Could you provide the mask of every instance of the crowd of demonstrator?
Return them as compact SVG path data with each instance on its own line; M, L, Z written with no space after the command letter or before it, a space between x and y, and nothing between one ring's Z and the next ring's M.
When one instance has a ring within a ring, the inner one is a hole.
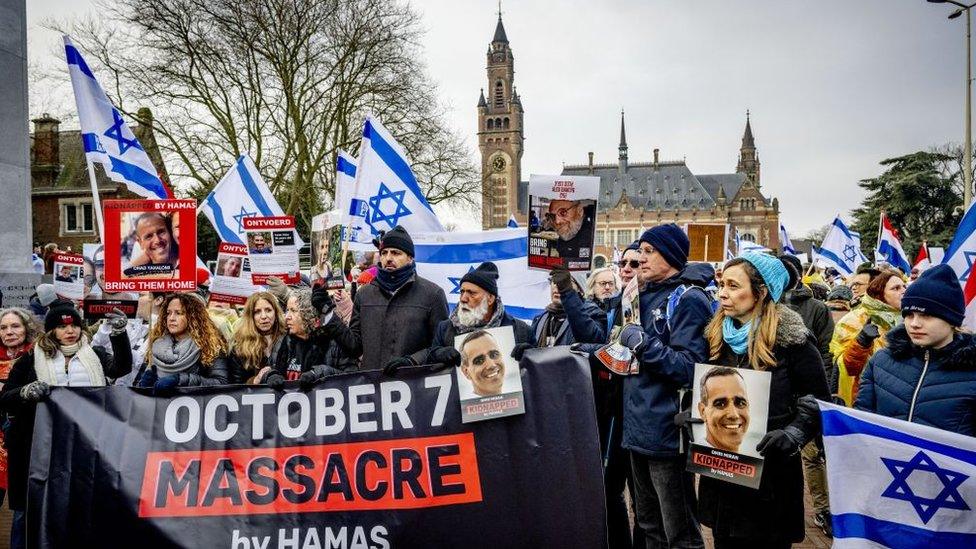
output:
M410 365L438 369L460 366L462 358L452 345L455 336L487 327L513 326L516 342L512 357L520 360L535 347L563 346L589 354L603 459L609 547L703 547L701 525L711 528L716 547L787 547L804 539L804 475L815 506L816 523L830 535L830 515L816 398L976 437L976 342L960 329L965 313L963 295L952 269L940 265L908 279L898 272L865 265L847 279L829 276L787 255L746 254L721 266L688 262L689 239L671 223L648 229L612 266L592 270L584 285L563 268L551 272L551 303L529 325L508 313L499 292L497 267L488 261L461 278L459 304L450 312L442 288L416 274L413 240L400 226L384 234L368 259L347 277L358 284L355 293L304 284L288 287L275 280L248 299L242 310L207 305L205 293L143 294L136 319L115 311L104 320L87 327L74 303L58 298L50 285L39 286L32 311L16 308L0 309L0 378L7 378L0 393L6 468L9 504L14 513L11 546L24 547L26 484L35 404L46 397L52 386L135 385L165 398L178 387L233 384L263 384L279 390L290 380L306 391L325 377L354 369L381 370L389 376ZM687 439L692 419L678 392L690 388L696 362L771 372L767 433L756 448L766 461L758 490L695 475L685 471ZM639 357L639 374L621 377L604 368L592 353L609 339L617 326L620 342ZM639 285L640 324L625 324L620 291L636 277Z

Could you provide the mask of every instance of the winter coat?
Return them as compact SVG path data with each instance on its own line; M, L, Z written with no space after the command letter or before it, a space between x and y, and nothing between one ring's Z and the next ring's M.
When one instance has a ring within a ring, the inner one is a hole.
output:
M216 386L228 385L230 383L228 361L225 356L218 356L210 366L206 365L198 358L195 363L179 373L178 387ZM146 359L135 378L134 386L141 387L142 379L149 367L151 361Z
M555 340L552 346L570 345L576 343L605 343L607 330L607 314L591 301L585 300L574 290L561 292L560 298L566 318L555 334ZM546 342L540 341L540 337L544 327L552 313L545 311L533 319L531 326L533 340L538 347L546 346Z
M528 324L521 320L514 318L506 311L502 311L499 327L511 326L513 328L515 345L526 343L534 344L534 340L533 333ZM438 324L430 350L439 347L454 347L454 343L455 339L458 334L457 329L450 318L448 318ZM424 361L419 363L424 364L430 362L425 357ZM468 331L473 331L479 328L475 328Z
M290 334L286 335L280 350L277 354L274 370L281 375L288 381L297 380L302 373L312 370L316 370L320 377L337 374L346 369L355 369L355 364L351 361L343 360L339 347L334 341L322 335L321 330L315 329L306 340Z
M862 370L871 356L885 346L885 334L901 321L899 312L885 303L864 294L858 306L842 318L836 325L830 345L830 351L838 368L838 393L848 406L852 404L857 391L856 386ZM867 349L856 342L857 335L869 319L878 326L880 336L874 342L872 348Z
M976 437L976 337L969 334L956 334L952 342L943 348L934 350L924 349L913 344L902 324L888 333L888 347L879 351L870 360L862 375L860 390L855 404L856 408L969 436Z
M277 363L277 357L283 345L286 336L283 336L273 341L270 354L256 370L251 370L247 369L245 362L232 348L227 358L228 374L228 383L237 385L241 384L256 383L262 383L264 375L261 373L264 368L274 368ZM261 378L255 380L260 374Z
M36 403L24 400L20 395L21 388L38 379L34 365L34 352L44 352L35 347L33 351L22 356L15 363L6 382L0 390L0 409L7 414L10 420L9 427L5 433L5 444L8 452L9 466L9 481L10 509L21 511L26 510L26 495L30 453L35 415ZM128 339L124 333L110 338L112 353L107 352L102 346L91 347L100 360L105 378L118 378L128 373L132 364Z
M814 337L817 342L817 346L822 358L826 376L829 384L832 369L832 357L830 351L830 344L835 327L833 319L826 304L814 298L811 289L803 284L789 292L786 304L801 316L804 324Z
M640 360L640 373L624 378L624 430L622 447L652 457L673 457L678 454L679 440L678 430L672 421L679 408L679 389L688 388L693 381L695 364L706 361L708 354L708 345L702 334L712 315L711 304L703 289L713 277L712 269L686 268L667 280L657 283L649 283L640 294L640 319L648 340ZM693 286L682 295L674 309L672 318L668 320L666 316L668 299L680 285Z
M434 283L416 275L391 295L385 291L374 281L363 287L356 293L351 320L347 327L335 314L324 327L328 335L333 336L345 355L351 357L361 357L361 368L365 370L381 369L392 359L408 355L418 364L424 361L438 325L449 316L445 294L442 289Z
M750 538L754 543L758 540L799 542L804 539L804 478L799 454L787 457L771 453L765 456L760 487L754 489L703 476L699 480L699 513L702 524L710 527L716 537ZM829 396L821 357L814 338L808 331L799 315L786 307L778 306L779 320L773 353L778 363L768 370L771 374L767 432L783 428L791 424L801 428L805 436L804 444L816 436L817 426L797 423L795 404L799 397L810 394L825 401ZM747 355L735 355L724 343L719 358L709 363L750 369Z

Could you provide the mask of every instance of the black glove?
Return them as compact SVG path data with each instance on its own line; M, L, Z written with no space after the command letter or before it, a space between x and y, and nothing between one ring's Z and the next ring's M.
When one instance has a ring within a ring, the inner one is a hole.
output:
M526 350L533 348L535 347L531 344L527 343L522 343L515 345L511 353L511 357L516 360L520 362Z
M634 324L627 324L622 330L620 334L619 340L621 344L630 349L635 356L639 356L647 342L646 334L644 330L641 326Z
M767 433L757 445L756 449L761 455L765 457L772 452L780 456L787 457L797 454L800 450L802 434L795 428L791 426L785 427L787 428L774 430Z
M318 372L314 370L309 370L301 374L298 381L300 386L301 390L307 391L314 387L321 378Z
M26 401L33 402L38 402L46 398L50 391L50 387L46 382L40 381L34 381L20 388L20 397Z
M860 331L856 337L856 342L864 348L872 348L874 342L880 335L878 327L870 321L867 322Z
M113 308L112 311L106 314L106 321L109 325L111 329L111 335L119 335L125 331L128 319L124 312L118 308Z
M394 376L400 367L416 366L416 362L409 356L404 356L402 357L398 357L391 360L384 366L383 373L388 376Z
M173 393L180 384L180 374L171 374L157 379L153 387L153 394L157 396L167 396Z
M562 265L557 265L551 270L550 277L551 282L556 285L557 289L561 292L569 291L573 289L573 284L572 277L568 269Z
M334 301L326 288L325 283L312 290L311 297L311 304L316 311L322 313L327 313L335 307Z
M155 368L147 367L142 374L138 381L138 387L149 388L154 387L158 379L158 375L155 370Z
M443 346L434 348L429 354L427 360L430 364L430 371L439 371L443 369L460 366L462 359L461 354L453 347Z
M831 401L833 404L846 407L847 405L843 398L838 395L834 394L832 395L831 396Z
M275 390L280 390L283 388L285 380L281 374L277 372L271 372L266 376L265 380L265 384L271 388Z
M704 424L703 419L692 417L691 410L688 410L674 414L673 423L686 433L687 439L690 441L694 441L693 429L691 428L696 424Z

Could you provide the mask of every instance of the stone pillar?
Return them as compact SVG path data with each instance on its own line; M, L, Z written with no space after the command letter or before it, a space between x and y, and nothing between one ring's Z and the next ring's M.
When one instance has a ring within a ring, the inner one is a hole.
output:
M0 33L0 74L4 75L0 80L0 140L0 186L3 190L3 199L0 203L0 287L3 292L3 306L25 305L41 276L33 274L32 263L31 189L29 151L27 80L26 0L0 0L0 21L3 21L4 32Z

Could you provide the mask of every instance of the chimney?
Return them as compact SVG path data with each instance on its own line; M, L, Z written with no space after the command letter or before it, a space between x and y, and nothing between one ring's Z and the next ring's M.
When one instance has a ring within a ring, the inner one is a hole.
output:
M34 138L33 147L32 164L39 167L56 166L60 166L59 151L59 128L60 120L51 117L48 113L44 113L38 118L32 120L34 127Z
M591 150L591 152L588 152L588 173L592 175L594 171L594 154Z
M660 149L657 148L653 149L653 163L655 168L657 168L659 163L659 150Z

